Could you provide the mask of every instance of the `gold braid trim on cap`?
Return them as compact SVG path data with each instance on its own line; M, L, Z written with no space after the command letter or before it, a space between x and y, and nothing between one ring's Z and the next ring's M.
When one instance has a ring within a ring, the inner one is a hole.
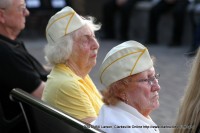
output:
M50 27L55 23L61 19L65 17L70 16L70 18L68 22L67 23L65 30L65 34L64 35L68 34L67 33L68 28L71 21L75 13L75 11L74 11L72 12L71 12L62 16L60 16L60 17L56 19L50 24L49 25L46 29L46 35L47 37L47 32ZM48 34L52 40L53 40L51 36Z
M135 68L137 63L144 53L145 53L146 49L145 47L145 49L136 51L137 52L132 52L125 55L115 60L110 64L106 67L105 67L100 75L100 81L102 84L102 76L103 74L106 70L108 68L113 64L118 61L132 54L140 53L141 51L141 53L138 57L138 58L134 64L134 65L131 71L130 76L132 74Z
M147 49L145 47L145 49L141 51L141 53L137 59L136 62L133 67L130 74L131 76L135 68L137 63L142 56L145 52Z

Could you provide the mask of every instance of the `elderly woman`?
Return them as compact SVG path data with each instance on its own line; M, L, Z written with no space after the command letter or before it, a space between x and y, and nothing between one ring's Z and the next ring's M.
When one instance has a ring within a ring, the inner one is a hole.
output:
M95 37L94 31L99 30L101 25L95 25L92 19L85 19L79 16L73 9L69 7L65 7L50 18L46 30L46 36L48 44L45 48L46 59L54 66L48 78L42 97L42 100L62 110L68 114L76 118L89 123L93 121L96 118L103 103L100 94L96 88L93 82L88 74L95 65L96 63L97 54L99 47L99 45Z
M135 41L127 41L115 47L109 51L104 60L100 68L99 78L102 84L106 86L106 89L103 95L103 99L105 103L102 107L100 113L98 117L92 124L101 129L109 133L159 133L159 130L154 123L149 115L155 109L159 107L159 97L158 92L160 89L158 82L158 74L156 74L154 69L153 62L146 47L139 43Z

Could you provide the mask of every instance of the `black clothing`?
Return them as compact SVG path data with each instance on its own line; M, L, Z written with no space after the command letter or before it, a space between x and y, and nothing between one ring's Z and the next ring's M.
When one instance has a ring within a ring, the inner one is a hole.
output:
M174 24L173 29L173 33L171 42L175 44L180 45L181 43L182 36L184 24L184 20L187 7L188 3L189 3L188 0L177 0L176 2L172 3L168 3L164 0L160 0L150 11L149 22L148 36L147 43L157 43L158 40L157 39L158 24L161 16L166 12L169 12L167 11L172 10L173 14Z
M40 85L41 81L46 81L47 79L47 75L48 73L42 66L33 56L29 54L24 45L22 42L14 41L1 35L0 36L0 61L1 59L0 68L0 102L3 109L5 119L9 120L20 114L21 112L19 105L13 102L9 99L9 95L10 91L14 88L20 88L30 93L32 92ZM3 126L0 122L0 131L3 130ZM14 132L18 132L15 130L14 128Z
M192 39L193 37L192 43L189 50L187 54L188 56L192 56L196 55L197 52L200 44L200 18L198 14L197 14L195 10L196 10L196 5L199 4L200 4L200 0L195 0L193 4L193 8L189 11L191 12L189 13L192 26Z
M124 5L120 6L119 7L116 3L116 0L111 0L106 3L105 4L103 8L103 21L102 30L103 28L105 38L110 39L114 39L116 36L115 31L116 24L115 15L117 11L119 11L120 19L121 20L120 23L119 29L120 35L120 39L124 40L128 40L128 34L129 29L128 29L130 24L131 12L133 6L136 2L138 0L127 0L127 1Z
M199 122L197 129L195 133L200 133L200 124Z

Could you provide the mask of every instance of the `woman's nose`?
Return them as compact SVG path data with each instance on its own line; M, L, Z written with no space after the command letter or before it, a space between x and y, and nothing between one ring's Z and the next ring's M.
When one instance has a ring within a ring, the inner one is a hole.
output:
M30 14L29 10L26 8L25 11L24 15L25 13L25 16L29 16Z
M152 85L152 90L155 91L159 91L161 88L157 79L153 82L155 83Z
M98 42L96 38L93 38L93 49L99 49L99 47L100 47Z

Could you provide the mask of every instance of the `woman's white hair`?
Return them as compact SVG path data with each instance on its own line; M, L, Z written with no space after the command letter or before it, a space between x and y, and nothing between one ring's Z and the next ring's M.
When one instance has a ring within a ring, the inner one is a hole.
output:
M77 33L80 32L81 29L79 29L75 31L66 35L66 36L61 37L58 41L53 44L48 44L46 45L44 50L45 54L45 58L47 62L48 62L52 65L61 64L65 64L69 58L72 52L73 45L74 41L74 35L75 37ZM95 19L93 17L89 17L84 21L86 21L86 25L93 31L96 31L100 29L101 27L101 25L99 24L95 24Z

